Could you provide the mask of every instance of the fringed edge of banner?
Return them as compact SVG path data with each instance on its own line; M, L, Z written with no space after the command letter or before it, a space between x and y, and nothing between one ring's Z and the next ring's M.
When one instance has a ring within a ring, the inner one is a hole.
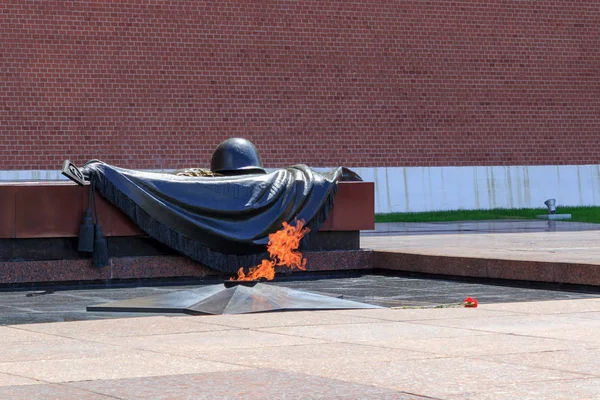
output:
M326 198L321 207L307 225L310 231L305 237L303 237L300 243L301 248L309 246L312 240L315 238L318 231L328 218L330 212L334 205L334 199L337 192L338 187L337 182L334 182L332 190L328 194Z
M188 238L155 220L132 200L122 192L108 179L97 179L97 189L105 199L117 207L124 213L143 231L151 237L184 255L208 267L227 273L236 273L240 267L246 267L258 264L264 258L268 257L267 251L254 254L244 255L227 254L215 251L194 240Z

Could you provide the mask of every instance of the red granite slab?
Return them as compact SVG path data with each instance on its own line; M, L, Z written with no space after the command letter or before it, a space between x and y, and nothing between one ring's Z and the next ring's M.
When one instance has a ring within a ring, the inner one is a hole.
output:
M427 274L540 282L548 282L600 286L600 266L584 264L505 260L496 260L460 257L433 256L364 250L349 250L345 251L317 251L304 253L307 260L307 271L380 270L423 273ZM89 259L37 261L22 261L0 262L0 284L7 284L103 281L133 279L172 278L201 278L206 276L227 275L206 267L183 256L171 255L128 257L112 257L109 266L102 268L95 268Z
M0 187L0 239L9 238L14 238L15 234L15 198L16 188L9 186Z
M320 229L322 231L348 231L371 230L375 228L375 215L374 182L339 182L338 189L334 202L334 206L325 222Z
M158 398L163 399L235 399L243 400L266 399L356 399L373 400L377 399L400 400L426 400L425 397L395 390L320 376L274 369L253 368L241 370L208 372L194 374L159 376L107 380L92 380L64 383L65 388L58 389L47 385L30 385L19 387L0 388L0 396L4 394L23 399L36 397L41 394L65 396L59 398L74 398L76 388L90 393L106 395L106 399L126 399L137 400ZM79 397L86 400L90 397ZM190 357L190 363L195 360Z
M110 203L97 193L95 197L98 214L98 216L103 233L106 236L140 236L145 234L142 230L138 228L132 220L115 206ZM82 201L82 215L84 210L88 208L89 188L82 188L83 192Z
M537 282L570 284L594 286L600 286L600 265L577 263L570 263L543 261L530 261L465 257L455 257L380 251L374 251L372 267L376 269L450 276L482 278Z
M362 270L371 269L373 264L373 256L374 252L369 250L342 250L340 251L322 251L308 252L304 253L307 263L306 267L307 271L332 271L355 270Z
M16 191L15 198L15 238L68 237L77 236L82 216L82 204L83 188L73 185L33 185L29 186L15 186Z
M96 268L92 266L91 260L85 259L78 260L64 260L34 261L0 262L0 284L46 283L50 283L76 281L87 281L108 280L111 276L111 268Z
M105 281L139 279L182 278L200 278L208 276L222 276L227 279L230 275L214 270L183 256L171 255L159 256L121 257L111 257L109 266L98 268L94 267L90 259L34 261L0 262L0 284L48 283L67 282ZM307 264L307 271L367 270L371 268L372 251L353 250L351 251L330 251L306 252Z
M563 263L556 263L553 267L554 276L553 277L554 282L584 285L600 286L600 265Z
M88 203L89 187L82 187L70 182L0 182L0 201L1 211L0 238L14 237L18 238L73 237L78 235L80 224ZM374 229L374 185L370 182L339 182L335 204L321 230L326 231L353 231ZM99 195L96 197L100 224L106 236L136 236L144 234L127 216Z
M218 271L214 270L183 256L172 255L171 256L124 257L111 259L111 279L144 279L155 278L186 277L201 278L210 275L218 275Z
M504 259L486 259L486 276L489 278L544 282L554 282L554 271L555 263L550 262L538 261L502 260Z
M374 251L373 267L378 269L431 274L477 277L487 277L485 260L473 258L435 256L405 253Z

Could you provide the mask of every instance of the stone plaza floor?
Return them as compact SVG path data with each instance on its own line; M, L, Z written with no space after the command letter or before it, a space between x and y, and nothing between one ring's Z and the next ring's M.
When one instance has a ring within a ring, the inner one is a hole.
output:
M443 222L435 223L390 223L376 224L376 230L366 231L361 236L361 246L376 250L394 251L451 257L477 257L532 261L542 261L573 263L600 264L600 224L583 223L564 221L524 220L491 221Z
M53 293L27 290L0 293L0 344L0 399L9 399L445 399L600 399L600 296L595 294L379 275L312 275L275 284L331 294L395 308L364 310L315 311L209 316L157 315L85 312L86 305L183 289L189 286L160 286L58 290ZM457 307L466 295L478 298L479 308Z
M337 274L312 273L280 278L271 284L323 293L386 307L378 309L288 312L234 315L200 316L86 312L85 306L182 290L217 283L213 281L172 282L106 287L42 287L0 292L0 399L484 399L600 399L600 290L562 291L558 285L505 286L493 281L469 281L430 279L423 277L351 273ZM547 221L534 221L523 224L387 226L365 235L364 243L407 251L469 254L496 244L497 253L506 257L553 258L577 255L580 247L587 263L596 262L597 226L562 225L565 229L545 231ZM477 309L459 306L467 295L480 301Z

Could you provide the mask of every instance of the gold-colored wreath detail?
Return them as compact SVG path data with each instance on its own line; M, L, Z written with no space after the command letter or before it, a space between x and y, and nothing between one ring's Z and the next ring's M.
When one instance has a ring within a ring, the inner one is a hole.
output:
M174 172L174 174L178 176L199 177L215 177L222 176L221 174L213 172L212 171L208 169L196 168L189 168L187 169L179 170Z

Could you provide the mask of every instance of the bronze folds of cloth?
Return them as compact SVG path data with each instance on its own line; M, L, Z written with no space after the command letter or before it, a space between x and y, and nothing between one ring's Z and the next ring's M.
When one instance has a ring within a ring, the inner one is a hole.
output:
M266 173L256 149L248 140L235 138L221 143L213 154L210 171L201 169L188 169L172 174L140 171L121 168L95 160L87 163L82 169L83 174L94 183L99 193L126 214L148 235L181 253L207 266L228 273L236 272L242 266L256 265L264 257L269 234L279 230L284 222L290 223L297 219L306 221L311 231L303 240L307 241L325 221L333 203L338 180L361 180L358 176L350 170L340 167L325 173L319 173L304 165L296 165Z

